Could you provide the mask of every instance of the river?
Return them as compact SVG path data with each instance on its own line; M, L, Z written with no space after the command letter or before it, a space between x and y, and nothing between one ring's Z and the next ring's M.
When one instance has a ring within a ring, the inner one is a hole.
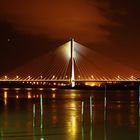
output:
M77 90L67 89L69 90L61 89L43 89L45 88L35 89L30 88L24 89L17 88L15 89L0 89L0 98L5 102L2 104L0 104L0 140L64 140L139 140L139 119L138 96L138 91L130 90L132 91L126 90L112 90L114 91L108 90L106 91L107 97L107 106L105 112L104 103L104 90ZM43 98L43 114L41 118L40 101L40 94ZM81 102L84 101L84 120L82 123L81 106ZM92 97L92 124L90 118L90 103L89 101L91 95ZM35 113L33 113L33 104L35 104Z

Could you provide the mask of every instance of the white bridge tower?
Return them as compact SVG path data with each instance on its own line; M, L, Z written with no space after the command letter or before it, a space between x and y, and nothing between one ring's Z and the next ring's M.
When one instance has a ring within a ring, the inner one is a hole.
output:
M71 86L74 87L75 87L75 77L74 64L75 63L74 60L74 39L71 39L71 44L70 42L71 46L70 49L71 47L71 80L70 78Z

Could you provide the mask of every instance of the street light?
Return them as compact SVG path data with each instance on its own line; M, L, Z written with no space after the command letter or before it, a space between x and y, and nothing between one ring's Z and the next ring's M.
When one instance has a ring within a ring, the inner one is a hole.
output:
M52 79L56 78L55 77L55 75L53 75Z
M4 78L7 79L8 78L5 74Z
M117 78L120 79L120 76L118 74Z
M134 76L132 74L131 79L134 79Z
M28 76L28 80L30 80L31 76Z

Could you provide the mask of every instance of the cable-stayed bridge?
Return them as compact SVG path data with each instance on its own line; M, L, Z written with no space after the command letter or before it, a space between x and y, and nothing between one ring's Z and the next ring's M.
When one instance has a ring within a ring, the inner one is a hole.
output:
M140 72L113 60L103 55L74 41L74 39L73 39L61 46L56 49L46 53L45 55L41 56L22 66L14 70L7 74L0 77L0 82L7 82L5 81L12 82L31 82L29 83L36 82L68 82L73 88L75 85L75 83L80 82L124 82L128 81L132 82L139 82L140 80Z

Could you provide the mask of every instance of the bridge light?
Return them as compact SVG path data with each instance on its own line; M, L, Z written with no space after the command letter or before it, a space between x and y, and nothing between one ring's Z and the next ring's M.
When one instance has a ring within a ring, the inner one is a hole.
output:
M52 79L56 78L55 77L55 75L53 75Z
M43 77L44 76L40 76L41 80Z
M120 76L118 74L117 78L120 79Z
M57 89L55 88L53 88L50 90L54 91Z
M91 75L91 78L94 79L93 75Z
M8 78L5 74L4 78L7 79Z
M134 79L134 76L132 74L131 79Z
M78 77L80 80L80 75Z
M16 78L17 79L20 77L17 75Z
M43 91L43 88L39 88L40 91Z
M28 80L30 80L31 76L28 76Z
M66 80L68 76L66 74Z
M45 83L47 82L43 82L43 85L47 84Z

